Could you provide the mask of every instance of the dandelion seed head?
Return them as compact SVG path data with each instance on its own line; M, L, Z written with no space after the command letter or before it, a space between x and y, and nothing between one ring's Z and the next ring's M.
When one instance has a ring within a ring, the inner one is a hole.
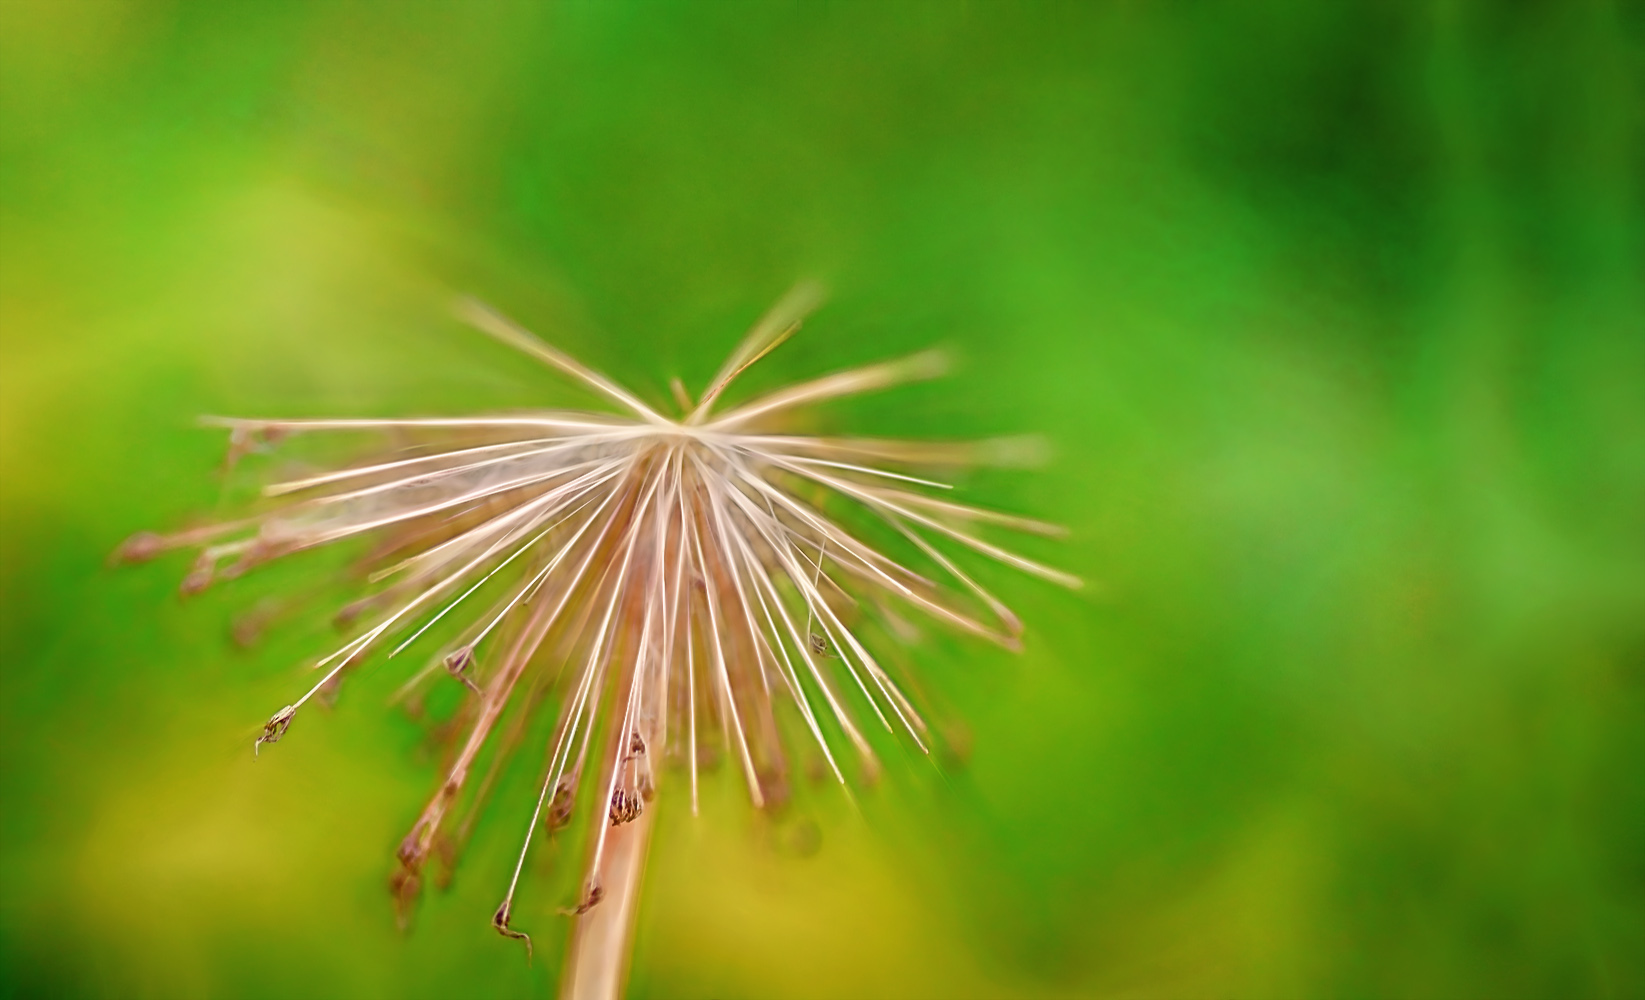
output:
M458 316L596 392L613 412L562 411L413 419L204 420L230 432L226 466L305 434L390 434L397 446L362 462L268 485L261 514L166 536L145 532L128 539L115 557L137 563L178 547L198 550L180 589L188 595L290 553L363 539L375 542L362 568L369 590L336 613L337 626L358 632L317 661L318 680L265 723L253 749L282 740L309 701L334 695L350 668L371 657L415 663L395 699L410 705L443 676L466 691L444 776L399 848L394 892L403 914L415 900L430 857L459 849L504 760L522 748L535 716L554 711L536 798L510 882L492 923L503 934L530 942L509 923L532 842L570 826L585 807L592 841L582 895L568 912L588 914L629 861L612 862L628 827L643 827L665 760L683 761L691 810L697 812L699 772L724 754L756 806L775 806L788 795L792 733L807 744L823 775L843 784L851 767L871 780L879 766L864 727L883 727L929 753L932 732L918 704L868 646L862 623L876 618L890 637L913 641L918 617L1016 649L1022 622L959 562L976 555L1072 588L1079 580L989 541L984 528L1056 535L1055 526L958 502L939 478L945 469L1033 461L1037 446L1019 439L960 444L781 434L782 419L803 407L943 374L947 358L933 351L824 376L723 409L724 394L738 376L791 336L822 299L819 287L802 283L759 320L695 402L678 378L669 387L678 415L666 414L477 301L459 303Z

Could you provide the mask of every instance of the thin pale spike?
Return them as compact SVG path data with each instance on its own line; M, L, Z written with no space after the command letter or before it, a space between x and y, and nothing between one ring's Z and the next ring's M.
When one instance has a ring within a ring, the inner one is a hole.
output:
M895 518L886 518L890 523L951 575L980 598L998 618L1005 629L1014 635L1020 635L1022 628L1021 620L1006 605L978 583L916 532Z
M858 539L829 518L754 472L739 454L711 445L713 452L724 461L727 467L735 471L737 479L770 502L773 498L791 515L836 547L837 553L857 558L867 567L877 566L887 571L895 571L922 585L932 585L930 581ZM782 466L779 461L769 461L771 465ZM743 495L741 489L735 489L734 494ZM731 477L721 477L729 483Z
M881 499L877 504L916 523L923 525L945 535L978 552L1000 562L1072 590L1083 589L1084 583L1082 579L982 540L932 518L924 516L903 506Z
M619 494L614 489L600 504L572 537L540 571L482 628L472 643L478 646L499 623L503 617L546 580L564 557L571 551L590 526L600 522L600 514ZM606 527L611 525L607 520Z
M677 375L670 379L669 388L675 402L680 409L682 416L687 415L696 407L690 395L683 382Z
M818 542L818 555L815 560L815 574L813 578L813 589L817 588L822 578L823 570L826 560L826 548L824 542ZM806 630L808 637L814 621L815 615L809 600L807 606L807 613Z
M449 451L440 451L405 459L365 466L348 468L295 480L290 480L263 487L263 496L271 498L351 479L469 455L530 446L560 440L556 438L528 438L520 440L478 446Z
M742 607L748 636L759 667L762 687L768 704L770 696L770 683L766 665L767 661L783 676L775 656L753 618L753 607L743 583L736 553L731 548L733 540L741 541L742 534L734 529L734 517L721 500L719 494L728 490L724 476L708 480L708 505L718 528L716 534L721 550L718 557L724 565L736 591L738 602ZM765 654L761 655L761 647L765 647Z
M474 821L493 790L506 762L510 760L521 743L534 712L558 676L558 670L541 669L537 672L519 710L514 713L497 749L492 755L482 780L476 788L452 839L454 851L460 852L469 841Z
M442 480L525 459L550 455L560 452L582 450L597 444L606 444L631 438L634 434L612 434L608 435L592 435L569 441L444 468L417 473L403 478L358 488L347 492L323 495L303 501L299 509L315 509L399 490L426 489ZM554 472L567 471L598 462L599 458L560 467ZM533 475L545 474L551 470L539 469Z
M387 700L387 704L392 706L405 700L424 682L437 672L450 672L453 663L465 660L476 665L480 662L474 636L478 626L476 622L471 622L454 637L425 659L422 667L402 684ZM506 598L493 604L493 611L506 603Z
M665 557L662 547L660 521L665 515L664 507L668 501L667 482L667 459L660 463L659 483L662 488L659 501L651 516L651 533L644 538L650 551L648 558L652 572L650 581L635 596L643 605L638 645L634 655L633 696L636 700L634 728L637 733L642 728L650 729L645 724L645 680L654 651L660 644L666 616L666 596L663 590L663 569ZM645 521L635 523L636 533L644 531Z
M698 746L696 716L696 692L694 650L690 607L694 599L694 593L688 590L686 597L687 603L684 639L687 663L688 751L686 755L688 760L691 807L693 817L699 815L699 789ZM684 540L685 526L682 518L682 548Z
M482 695L482 721L486 715L492 715L492 722L495 722L495 715L499 714L508 698L508 692L513 692L513 684L518 678L518 673L525 665L522 660L517 664L513 664L511 660L504 663L513 665L512 671L506 667L496 675L489 687L489 691L496 691L500 688L500 694L493 694L489 697ZM584 573L597 552L604 536L604 530L601 535L594 541L586 558L582 559L582 563L572 575L558 605L554 605L554 612L549 612L548 619L543 625L544 635L546 635L546 631L563 610L574 591L577 583L581 580ZM551 566L558 566L558 562L570 553L584 532L595 521L592 517L564 547L557 553ZM327 674L326 678L311 691L303 696L303 701L299 701L293 709L303 706L303 702L308 700L310 695L329 681L350 660L344 660L333 669L331 674ZM470 743L464 750L464 756L470 760L474 757L474 753L479 753L480 743L484 742L484 734L477 740L470 734ZM476 639L473 643L469 643L470 650L480 643ZM478 724L474 732L480 732ZM489 724L487 724L487 732L489 732ZM490 632L490 627L487 627L487 632ZM609 520L606 527L610 526ZM544 605L545 610L549 605ZM483 632L480 638L484 638ZM534 651L536 646L532 645Z
M918 441L870 438L840 438L758 435L763 447L772 451L797 450L868 461L885 461L905 465L949 467L984 466L1014 468L1043 464L1049 449L1044 440L1036 436L1004 437L968 442Z
M769 580L760 580L761 575L769 577L769 572L747 548L738 535L736 550L738 573L747 579L747 591L753 595L753 600L748 602L750 616L757 604L764 624L753 629L751 633L785 690L796 699L804 698L802 692L797 689L789 670L785 670L786 654L766 603L764 587L769 586Z
M736 568L735 556L731 548L731 531L724 515L723 507L717 495L718 488L711 485L708 494L708 505L718 529L714 534L720 548L718 558L732 581L737 598L742 610L749 637L759 664L762 687L768 700L770 692L764 657L760 656L758 631L741 577Z
M908 491L883 491L869 487L869 492L893 497L903 502L909 503L958 518L993 524L1020 531L1056 538L1066 537L1068 533L1067 527L1038 520L948 501Z
M292 709L298 709L335 678L343 668L355 662L375 636L369 634L360 637L341 648L325 659L316 664L315 669L319 669L337 659L336 665L325 674L325 676L292 705Z
M661 470L661 494L651 519L650 544L651 580L645 590L646 620L642 635L642 647L647 653L639 662L643 678L654 678L646 690L651 702L650 712L641 711L653 743L659 748L665 745L668 728L668 662L673 651L673 614L668 587L668 529L676 501L673 479L669 476L677 453L672 449L664 449L658 462ZM656 637L650 634L654 616L656 620Z
M789 460L826 466L873 476L894 479L925 486L947 490L954 488L950 484L897 473L866 466L801 456L787 456ZM755 458L763 457L762 453L756 450L751 452Z
M841 547L861 560L861 568L871 579L908 600L966 629L993 638L994 632L983 625L929 600L881 568L881 564L904 573L922 585L930 587L935 585L914 572L836 528L824 518L810 511L797 501L756 478L749 478L749 483L781 503L794 514L818 529L837 553Z
M832 579L821 577L820 571L826 549L826 535L813 538L781 521L769 496L761 496L769 521L761 521L757 505L739 489L728 490L733 499L751 520L763 525L769 523L781 538L793 541L802 558L818 569L818 578L813 581L817 584L826 583L830 585L836 596L853 606L859 603L852 595ZM847 551L848 558L835 560L841 568L859 578L872 580L872 576L854 563L853 559L861 560ZM819 556L814 560L804 552L801 543L817 547ZM899 566L892 564L890 568L906 572ZM910 577L917 580L917 576Z
M602 685L605 670L616 650L617 643L616 634L620 626L613 614L619 605L629 597L624 587L640 535L630 526L623 561L612 590L612 602L608 605L605 618L601 625L591 657L601 656L602 647L605 655L601 661L600 676ZM631 514L630 525L643 519L645 511L651 500L656 484L654 480L644 499ZM594 732L593 708L585 730L577 771L581 770L583 760ZM600 838L596 842L596 862L591 867L591 871L598 871L598 855L604 840L605 826L602 822ZM604 802L608 808L615 784L606 791ZM579 911L591 903L591 899L579 904ZM625 713L624 730L631 724ZM613 782L617 772L613 769ZM584 692L585 702L588 695Z
M556 785L563 785L574 791L585 769L594 729L592 713L598 711L597 703L590 710L590 724L581 728L581 738L577 745L575 763L571 761L568 742L565 759L559 763L562 770ZM600 604L595 598L604 591L606 581L613 578L617 570L616 565L608 565L590 599L584 602L584 608L575 631L579 636L587 633L589 623L599 610ZM603 691L605 674L614 646L613 640L605 646L604 656L598 662L591 691ZM620 618L614 619L611 627L614 633L620 626ZM614 544L621 546L621 538ZM550 757L551 766L555 760Z
M521 545L510 555L483 576L466 591L439 612L389 654L390 659L409 645L486 582L521 555L531 550L552 531L564 524L590 503L590 498L553 523L542 529L535 537ZM512 544L527 531L564 509L562 505L540 512L524 529L499 540L483 556L490 556ZM538 575L538 579L546 575L559 561L592 522L592 516ZM519 589L514 599L492 618L492 626L516 604L528 589L530 585ZM490 625L474 641L476 645L490 630ZM571 497L566 505L578 498ZM616 494L614 490L607 499Z
M738 535L739 546L765 620L776 649L775 653L781 657L784 680L793 694L802 714L829 766L842 785L844 778L821 731L814 713L771 613L771 604L777 604L779 611L784 611L768 572L755 572L760 563L746 541ZM846 719L839 719L848 730L852 728ZM837 718L841 714L835 705ZM772 641L765 644L770 649ZM771 599L767 602L767 592Z
M847 629L822 598L814 582L811 585L810 602L826 616L846 639L887 699L922 751L929 752L908 720L912 718L922 732L928 729L926 724L892 679L879 667L877 662L857 640L853 633ZM841 660L850 666L849 661L841 650ZM820 576L821 555L819 551L818 567Z
M627 541L623 558L611 591L612 595L606 609L604 619L597 631L575 702L569 734L574 740L589 700L590 692L594 685L596 671L603 673L604 659L601 653L607 649L607 636L617 607L623 595L623 586L631 562L637 536L631 533ZM543 804L548 788L557 784L566 762L565 758L560 758L558 765L543 784L504 902L497 912L503 916L510 910L524 862L540 818ZM648 486L638 506L641 512L649 502L655 483ZM588 724L591 732L594 721L590 717Z
M726 413L711 423L709 429L723 432L780 411L829 399L881 390L906 382L938 377L948 370L948 359L942 351L928 350L897 361L879 363L830 375L769 394Z
M889 722L867 691L840 642L841 635L876 686L922 751L928 752L903 709L912 711L905 698L879 667L877 663L827 604L818 599L818 622L831 646L836 650L837 658L850 669L864 693L875 706L875 711L889 732L893 730ZM927 727L916 713L913 717L922 732Z
M772 602L783 622L795 649L806 664L813 681L822 692L832 711L836 722L848 736L866 766L876 770L878 766L877 756L824 674L810 645L809 635L802 635L797 629L786 607L773 588Z
M426 589L383 622L316 664L316 668L322 668L339 657L345 657L320 683L300 700L295 707L299 707L305 702L322 686L338 673L342 667L356 657L397 622L432 599L446 588L466 577L470 571L483 563L492 553L488 550L442 580Z
M574 739L575 729L581 717L584 702L581 696L592 679L595 668L595 661L591 657L585 666L577 687L577 697L567 701L567 711L561 727L557 727L550 767L540 789L505 897L493 916L493 926L500 934L525 941L529 957L532 947L531 938L523 932L514 930L510 925L512 906L527 854L540 820L549 789L558 787L563 768L561 752L569 739Z
M501 933L511 937L523 938L530 949L530 937L509 927L509 919L523 866L540 821L549 789L558 787L569 759L570 744L578 734L588 702L589 691L595 686L596 674L602 673L603 663L600 655L604 629L603 625L600 634L584 665L573 697L568 700L564 726L556 732L550 766L542 783L504 899L494 915L493 926ZM620 583L612 588L611 607L620 599ZM609 613L604 624L609 624Z
M568 355L542 341L517 323L476 299L464 297L455 304L454 311L458 318L499 340L539 359L626 407L651 424L663 426L673 424L609 378L588 368Z
M696 502L708 485L698 474L689 526L693 547L695 576L702 584L704 612L709 616L708 626L704 629L705 708L721 737L725 759L731 759L734 754L732 742L734 727L740 740L742 733L733 700L729 705L727 696L730 692L729 673L722 679L719 667L727 666L717 620L718 606L713 601L717 578L711 576L701 541L701 534L704 529L704 516L697 508L701 505ZM749 780L754 780L750 768L746 773ZM740 762L743 755L736 753Z
M383 533L388 536L358 561L361 566L379 565L387 559L401 553L415 553L423 550L423 546L436 545L476 526L462 527L470 517L483 523L496 501L488 499L469 504L445 513L439 518L426 518L419 522L412 522ZM391 575L388 571L374 570L365 577L368 583L377 583ZM403 564L396 564L396 568L403 568Z
M744 767L751 798L755 806L763 808L764 800L730 684L729 674L720 637L721 628L714 586L705 586L705 601L709 615L709 639L724 698L726 702L730 728L735 731L737 745ZM705 581L709 581L709 573L703 550L700 531L693 525L692 533L697 562ZM703 471L698 463L699 475Z
M620 726L610 734L613 745L613 753L609 763L610 773L604 797L601 801L608 812L601 817L589 870L590 874L589 884L597 884L595 879L600 871L608 833L616 824L610 821L609 814L620 779L623 767L623 758L631 735L635 730L641 659L637 656L628 671L628 691L624 702L625 706Z
M546 527L528 541L521 545L462 593L433 616L388 654L389 658L394 657L417 639L482 586L521 555L529 551L551 531L563 524L563 519Z
M333 518L310 524L294 521L270 520L264 523L263 536L268 543L287 546L293 552L311 548L396 525L412 526L421 520L454 508L463 508L446 514L445 524L482 509L489 502L496 506L496 498L489 489L377 517L373 520L360 521L326 529L325 524L335 524L343 518ZM531 510L553 500L556 496L540 495L504 514L490 518L435 547L443 555L453 546L459 547L476 538L495 533L500 524L505 526L517 518L523 509ZM420 562L435 551L429 550L405 560L389 569L371 574L371 582L377 582ZM574 467L504 485L499 492L532 485L575 472Z
M498 721L520 676L546 636L558 613L559 608L550 613L546 606L539 608L525 628L517 635L513 644L504 657L501 669L492 675L480 697L480 710L456 759L447 772L447 776L418 819L400 850L400 857L409 869L418 869L445 814L466 780L474 760Z
M460 557L462 552L542 507L560 501L563 506L571 503L622 475L623 460L614 460L523 504L508 512L486 520L436 545L372 575L371 582L377 582L409 569L418 568L412 579L425 576Z
M842 567L865 578L870 582L885 587L929 613L958 627L1010 648L1015 640L1010 634L997 632L971 617L932 600L883 573L876 566L868 565L866 573L849 563L837 560ZM729 491L733 498L756 525L764 525L759 516L762 512L738 491ZM820 566L800 549L795 547L799 559L814 567ZM778 532L786 536L793 535L772 516L771 520ZM836 586L830 577L821 576L821 581ZM898 564L892 563L894 567L902 569Z
M1084 582L1076 577L990 544L934 519L907 508L846 481L784 462L778 461L780 465L844 494L863 501L868 507L889 510L910 520L940 532L998 561L1071 589L1080 589Z
M493 552L488 550L439 582L425 589L386 619L316 663L314 669L321 669L341 657L346 657L344 662L361 653L385 633L396 623L428 602L446 588L460 582L472 570L483 563ZM335 674L335 669L326 680Z
M773 497L777 499L790 514L818 533L813 537L784 524L774 510L761 511L740 489L727 488L727 494L750 519L762 524L769 523L779 536L823 550L833 542L836 565L874 585L887 587L900 593L908 589L905 583L890 576L889 571L901 573L913 582L928 586L929 581L842 531L826 518L790 497L760 481L744 468L738 473L759 491L769 509ZM837 596L854 606L858 601L830 577L821 576L820 582L829 586ZM814 567L820 566L820 560L815 560L797 548L802 559Z
M305 548L317 546L398 523L409 521L514 489L543 483L596 464L597 460L586 462L475 489L456 497L444 499L417 507L398 511L376 519L319 532L306 537L301 524L270 522L277 537L287 534L300 540L300 546Z
M607 422L599 422L594 414L578 414L579 419L560 418L544 414L528 416L450 417L418 418L320 418L274 419L240 418L208 415L198 418L201 426L233 429L246 428L277 430L283 433L339 430L344 431L406 429L498 428L511 427L552 428L582 433L593 430L608 430L617 425Z
M833 614L821 597L820 590L812 586L798 566L790 553L778 548L779 557L787 564L786 568L791 580L798 587L805 600L817 610L819 621L823 616L823 612ZM841 660L859 687L886 729L890 732L891 726L849 659L845 658L842 653ZM830 634L830 638L838 649L838 642Z
M774 500L791 515L813 530L835 550L837 562L843 554L856 558L868 573L884 581L885 585L900 592L906 591L907 585L891 576L889 571L895 571L920 584L930 586L931 581L863 542L823 515L784 491L777 488L739 463L733 463L741 480L767 499Z
M836 631L844 638L920 750L925 753L930 753L919 733L929 730L924 721L895 684L884 672L855 636L838 618L825 602L820 605L819 623L838 652L840 661L850 666L850 660L834 635ZM883 713L880 720L885 721Z
M847 640L869 674L922 750L926 749L909 720L910 715L922 731L926 729L925 723L897 687L843 624L821 597L820 591L814 582L804 581L803 572L796 574L799 562L792 557L791 551L780 553L787 563L791 580L800 588L809 608L820 611ZM890 725L863 684L849 658L840 650L839 657L858 684L888 730ZM840 645L827 624L823 623L824 630L838 651Z
M683 543L684 533L683 524L673 540L675 553L672 586L664 564L661 569L664 599L667 603L667 614L663 644L658 697L660 744L667 745L671 715L670 683L672 679L674 659L678 650L680 607L683 573L684 548ZM664 548L667 541L667 529L672 523L679 506L678 499L682 493L679 472L679 451L673 448L669 455L669 468L674 470L670 486L670 496L663 519L663 534L658 546L658 563L663 564L667 557Z
M697 406L684 421L688 425L697 425L704 421L718 397L740 373L758 361L799 329L806 317L821 305L826 295L821 283L803 280L795 285L757 321L722 366Z

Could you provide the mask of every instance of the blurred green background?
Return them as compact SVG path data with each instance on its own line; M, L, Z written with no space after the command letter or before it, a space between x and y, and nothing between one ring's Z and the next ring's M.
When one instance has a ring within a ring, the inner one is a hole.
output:
M510 771L449 891L428 893L409 933L397 932L386 886L393 850L437 778L417 725L384 706L399 668L367 670L254 765L249 736L302 685L301 663L328 640L324 610L291 614L251 649L230 639L235 617L326 576L335 560L278 566L183 604L174 595L186 558L115 571L103 561L124 536L226 508L219 434L194 427L195 415L437 414L579 401L561 382L447 318L453 292L475 292L655 400L675 373L699 388L752 319L796 277L822 276L832 303L750 379L764 385L940 342L964 361L948 380L829 409L829 427L951 437L1042 430L1057 452L1046 470L971 476L965 498L1068 523L1070 540L1028 549L1093 581L1077 595L1000 572L988 576L1031 626L1019 657L928 631L912 658L970 756L934 767L888 742L889 772L851 805L823 787L774 820L753 816L729 771L711 778L699 821L665 788L630 984L634 997L1645 997L1645 18L1628 3L1511 3L213 3L0 0L0 494L4 501L0 699L0 994L20 996L552 996L574 857L536 856L514 919L543 946L534 965L488 927L529 810L536 754Z

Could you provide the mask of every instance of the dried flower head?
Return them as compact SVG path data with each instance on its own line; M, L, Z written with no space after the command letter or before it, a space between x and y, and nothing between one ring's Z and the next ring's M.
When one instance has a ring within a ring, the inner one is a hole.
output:
M388 432L397 448L370 461L265 487L277 504L259 515L165 537L145 532L127 541L120 554L133 561L185 546L200 551L181 588L188 594L281 555L369 535L379 542L368 558L373 590L341 611L339 624L370 626L317 662L319 680L265 723L255 747L280 741L308 702L331 694L348 670L381 647L390 659L418 646L438 623L466 623L400 691L410 697L444 673L468 690L446 774L399 849L398 894L414 899L427 862L464 839L468 824L451 818L486 743L503 731L473 800L480 801L546 695L557 692L558 714L534 811L495 927L512 937L511 907L533 837L569 825L580 797L596 830L577 915L621 899L615 923L589 929L578 953L620 950L662 758L685 761L693 813L697 808L699 759L723 744L759 807L785 798L788 769L778 714L815 747L828 772L843 784L846 774L825 730L838 730L866 772L876 771L875 754L849 704L927 750L929 727L914 703L858 636L864 620L878 617L892 634L910 630L899 606L1014 649L1021 629L1018 618L951 558L955 545L1071 588L1078 579L984 541L981 525L1056 535L1054 526L942 499L946 485L911 473L1011 459L1021 442L938 443L794 436L776 432L797 407L941 374L944 358L933 352L831 375L762 396L715 416L714 407L731 381L792 334L820 299L816 286L801 284L759 321L695 404L677 379L672 386L683 416L671 418L477 302L460 304L463 319L595 390L621 410L400 420L208 420L230 430L229 460L297 434ZM854 510L859 526L878 524L879 544L837 519L830 508ZM619 962L606 955L594 962L608 979Z

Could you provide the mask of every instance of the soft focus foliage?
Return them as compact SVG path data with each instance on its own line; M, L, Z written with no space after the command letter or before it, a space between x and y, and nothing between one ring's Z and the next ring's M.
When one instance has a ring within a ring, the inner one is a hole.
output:
M427 893L408 935L397 933L386 886L394 848L437 779L421 728L383 704L404 677L379 664L254 765L249 741L332 635L325 610L348 594L341 555L315 552L179 603L175 561L111 572L103 560L131 531L235 506L253 482L213 478L222 442L197 413L376 416L587 404L589 399L448 318L453 292L478 293L658 404L673 374L699 388L752 320L797 276L823 275L835 294L802 335L749 372L747 391L943 343L963 362L950 378L819 410L817 430L951 438L1042 430L1056 453L1040 473L981 472L962 482L963 499L1068 524L1070 540L1024 548L1089 580L1078 595L977 567L1029 625L1020 656L922 629L919 678L964 753L932 763L886 740L884 776L849 802L830 784L803 785L781 817L755 816L732 769L705 775L702 818L662 798L631 986L634 996L1642 996L1645 976L1645 220L1639 13L1608 3L893 4L243 4L0 1L0 616L0 991L22 995L550 995L556 935L531 967L487 926L536 778L529 752L510 770L449 891ZM549 928L579 875L572 849L540 852L517 923ZM281 601L320 580L317 605Z

